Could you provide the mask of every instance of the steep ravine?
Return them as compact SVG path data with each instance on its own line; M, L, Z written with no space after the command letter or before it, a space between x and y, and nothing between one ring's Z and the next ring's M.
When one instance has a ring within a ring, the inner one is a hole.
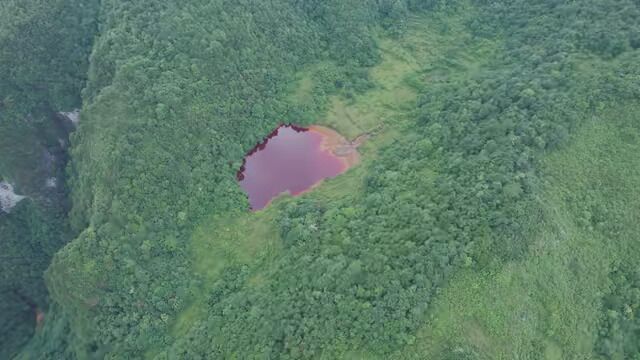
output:
M29 339L37 327L41 326L46 319L48 297L43 275L54 253L70 239L67 223L68 201L65 174L68 157L69 136L75 126L69 117L52 113L45 121L34 126L17 127L15 132L8 132L0 144L5 155L0 160L0 256L0 273L2 277L0 290L0 358L12 358Z

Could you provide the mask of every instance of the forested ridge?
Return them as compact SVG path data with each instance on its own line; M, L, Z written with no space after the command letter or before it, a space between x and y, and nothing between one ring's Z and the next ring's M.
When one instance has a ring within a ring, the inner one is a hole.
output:
M634 0L561 2L555 1L284 0L262 1L29 1L0 4L0 175L30 197L7 214L0 214L0 250L9 255L0 275L0 357L35 358L151 358L164 359L271 358L600 359L632 359L640 356L637 314L639 305L637 225L639 165L632 155L638 148L638 100L640 96L640 3ZM328 125L350 137L379 128L361 148L363 163L303 196L280 198L263 211L253 213L235 177L245 153L281 123ZM80 126L72 133L56 112L81 108ZM38 171L43 151L60 154L54 169ZM61 184L54 191L41 186L52 171ZM36 325L34 307L45 315Z

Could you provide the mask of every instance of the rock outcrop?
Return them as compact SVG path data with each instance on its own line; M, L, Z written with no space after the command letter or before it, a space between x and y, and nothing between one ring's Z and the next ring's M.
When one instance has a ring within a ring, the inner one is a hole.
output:
M12 208L19 202L25 198L25 196L19 195L15 193L12 185L6 182L0 182L0 211L7 213L9 213Z

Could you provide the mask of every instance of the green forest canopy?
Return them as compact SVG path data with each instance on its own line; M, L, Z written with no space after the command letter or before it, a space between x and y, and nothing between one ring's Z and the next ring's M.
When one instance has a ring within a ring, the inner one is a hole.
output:
M35 148L51 148L58 134L49 130L56 112L81 107L81 125L70 137L70 160L63 175L71 204L68 212L63 197L33 196L9 214L0 214L1 250L12 255L3 265L0 280L0 357L58 358L432 358L436 359L535 358L632 358L640 356L638 229L631 214L638 214L638 162L630 160L638 147L638 100L640 96L640 4L635 0L531 1L308 0L238 1L28 1L0 4L0 175L27 190L29 169L40 161ZM362 164L301 198L281 198L263 212L251 213L234 176L247 150L282 122L327 124L352 136L373 128L384 129L364 146ZM45 321L36 328L31 319L34 306L45 311Z

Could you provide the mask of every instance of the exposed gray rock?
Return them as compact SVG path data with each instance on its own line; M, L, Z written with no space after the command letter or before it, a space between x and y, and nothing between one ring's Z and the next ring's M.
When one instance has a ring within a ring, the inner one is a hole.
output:
M48 188L53 188L57 187L57 178L55 177L51 177L47 179L45 185Z
M25 198L25 196L15 194L14 189L12 185L6 182L0 182L0 210L4 212L9 213L12 208L19 202Z
M80 121L80 110L76 109L70 112L59 112L59 114L65 117L70 121L72 122L75 127L77 127Z

